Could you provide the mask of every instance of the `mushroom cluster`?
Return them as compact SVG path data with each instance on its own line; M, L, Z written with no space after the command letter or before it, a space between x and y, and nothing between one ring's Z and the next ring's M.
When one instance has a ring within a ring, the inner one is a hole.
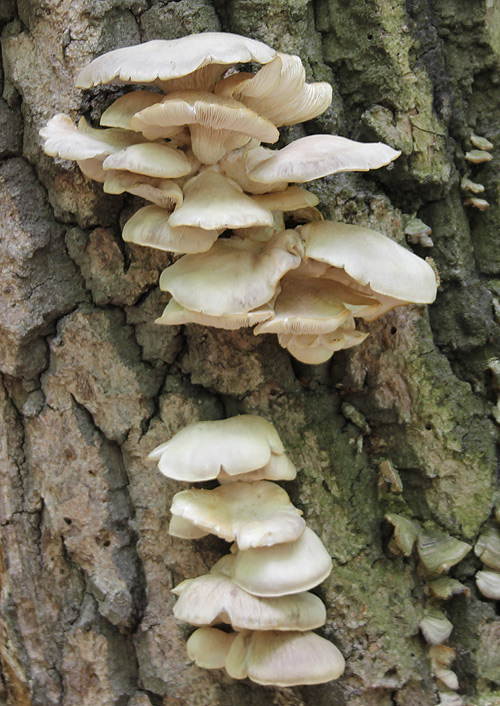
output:
M262 685L289 686L322 683L339 677L344 671L344 659L336 646L312 631L325 623L326 611L323 602L309 591L331 574L331 558L318 536L309 528L282 488L272 481L294 479L296 472L273 425L263 418L253 415L241 415L233 418L191 424L151 452L149 458L157 460L160 471L170 478L190 482L218 480L221 485L211 490L193 488L179 492L173 498L169 534L186 539L195 539L211 533L233 543L229 553L221 558L208 574L182 582L172 590L179 598L173 612L177 618L198 627L187 641L188 656L199 666L207 669L224 668L231 677L238 679L248 678ZM231 633L213 626L221 623L233 627Z
M101 115L102 130L91 128L82 117L76 128L67 115L55 115L41 132L47 154L77 161L85 176L103 182L104 192L120 194L126 191L150 201L128 220L122 233L125 241L184 255L161 274L160 288L173 296L157 323L176 325L191 322L228 329L255 325L254 334L277 333L280 344L303 363L319 363L328 360L334 351L360 344L368 334L356 330L355 318L371 321L394 307L411 302L425 305L435 300L436 280L430 265L377 231L323 220L317 208L318 198L298 184L342 171L364 171L388 165L400 153L381 143L364 144L334 135L309 135L275 151L261 144L278 142L280 126L290 126L319 116L331 103L332 89L328 83L307 83L300 57L279 53L259 41L227 33L205 33L174 40L158 40L109 52L90 63L77 77L77 86L84 88L111 82L149 84L150 89L126 92ZM236 71L235 64L262 64L256 73Z

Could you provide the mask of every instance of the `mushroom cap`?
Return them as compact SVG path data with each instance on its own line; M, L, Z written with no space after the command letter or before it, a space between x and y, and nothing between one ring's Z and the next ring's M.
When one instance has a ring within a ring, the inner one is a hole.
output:
M180 304L187 309L215 316L230 314L246 313L266 303L273 297L279 281L284 274L300 264L303 248L302 242L297 232L293 230L287 230L273 236L268 242L261 243L237 238L219 239L208 252L194 255L186 255L164 271L160 278L160 288L171 293Z
M345 661L339 650L331 643L313 632L279 631L272 631L239 632L232 644L226 659L226 669L229 675L239 679L247 677L256 683L284 687L322 683L338 678L345 670Z
M231 577L234 582L244 590L256 596L275 597L309 590L323 581L330 574L332 567L331 558L318 536L307 527L296 541L277 544L267 547L252 548L232 554L229 559L224 556L213 568L214 573L218 572Z
M204 627L197 630L190 636L186 643L187 653L190 660L195 662L197 666L208 669L224 668L229 651L237 633L227 633L217 629L208 627Z
M242 103L231 98L223 96L219 96L207 91L184 90L171 93L158 102L145 108L134 115L130 122L131 129L140 130L147 134L148 128L168 128L186 125L198 125L202 127L241 133L261 141L275 143L279 138L279 132L273 124L250 109Z
M188 36L172 40L155 40L142 44L115 50L98 57L82 70L77 77L76 84L78 88L89 88L95 85L112 82L117 79L123 82L136 82L143 83L157 80L166 81L185 76L201 68L213 64L226 65L254 61L265 65L277 55L275 51L261 42L234 34L218 32L207 32Z
M453 566L461 561L468 553L472 548L469 544L456 539L439 530L427 529L421 529L417 538L417 549L419 557L426 568L430 571L438 573L446 572Z
M200 529L187 519L177 516L172 516L169 525L169 535L179 538L191 540L198 539L206 536L210 533Z
M286 480L293 480L296 476L297 472L295 467L286 454L277 454L273 453L268 464L262 468L236 476L231 476L223 471L219 472L218 480L221 484L238 481L250 483L261 480L281 481Z
M120 97L116 100L105 110L100 119L101 126L120 128L129 130L133 130L130 124L131 118L137 113L163 100L165 95L144 90L142 91L134 91Z
M192 323L219 328L227 330L235 330L244 327L252 326L269 318L272 316L272 309L268 303L261 306L246 313L234 314L229 314L221 316L212 316L189 310L183 307L172 297L170 301L164 310L161 317L155 320L155 323L165 325L180 325L188 323ZM190 230L187 228L180 228L174 230ZM258 480L262 478L255 477L254 479ZM203 233L208 233L208 231L200 231ZM190 229L193 230L202 230L200 229Z
M305 84L305 70L299 57L278 52L276 58L258 71L255 75L237 74L222 80L216 87L216 91L233 96L250 107L256 112L272 121L276 126L291 125L309 120L323 113L332 101L332 88L328 82Z
M492 570L481 570L476 573L475 578L477 587L482 594L488 598L499 601L500 599L500 572Z
M254 195L253 198L258 204L272 211L280 211L289 212L315 206L319 203L319 199L315 194L295 185L293 185L281 191L274 191L259 195Z
M284 454L284 448L275 427L268 421L255 415L241 415L235 417L214 421L196 422L182 429L169 440L156 448L149 454L148 459L159 460L159 469L165 475L173 479L194 482L210 480L216 478L221 469L232 476L261 468L269 462L272 454Z
M388 296L401 301L425 304L433 302L436 296L437 288L434 272L428 263L386 236L367 228L328 221L307 224L298 228L305 245L306 256L344 270L351 277L362 285L369 285L373 293Z
M220 575L209 574L193 579L185 580L171 591L179 597L173 611L176 618L197 626L209 626L219 623L227 623L237 630L249 629L254 630L297 630L302 631L314 629L324 624L326 619L326 610L322 601L312 593L306 592L275 598L264 598L253 596L237 586L231 579Z
M182 191L178 185L172 180L136 174L132 172L111 170L106 173L103 189L105 193L120 194L126 191L132 194L140 197L152 202L163 209L173 210L174 208L182 203L183 197Z
M485 564L489 567L494 569L500 572L500 529L495 526L490 526L483 531L478 539L474 548L474 552L481 560Z
M173 515L187 519L198 527L214 534L228 541L236 541L240 550L295 541L303 532L306 526L300 511L291 503L287 493L275 483L263 480L251 483L237 482L224 485L211 490L197 489L184 490L174 496L171 511Z
M251 141L248 145L240 149L234 150L225 155L219 162L218 166L223 174L237 182L245 192L252 194L263 194L273 191L281 191L287 189L287 181L277 181L264 184L253 179L249 176L250 164L253 169L258 163L266 160L275 153L274 151L263 147Z
M343 171L366 171L384 166L396 159L401 153L382 143L362 143L333 135L313 135L298 139L280 150L274 152L268 159L257 164L246 163L250 179L264 183L283 181L288 182L307 182L331 174Z
M184 227L172 228L169 222L170 211L155 205L141 208L128 220L123 229L122 236L125 241L166 251L177 253L196 253L208 251L221 233L221 229L211 231L194 227Z
M123 170L153 177L166 178L174 178L188 175L192 170L192 166L187 157L182 151L161 143L142 143L132 145L113 154L106 158L103 164L104 170Z
M366 339L369 334L352 329L347 327L348 321L345 326L337 328L335 331L323 334L278 334L278 340L281 346L289 351L293 357L302 362L308 364L320 364L325 362L333 356L334 352L356 346L360 344Z
M128 131L117 129L110 129L102 130L91 128L82 117L77 128L70 117L64 114L56 114L39 133L45 142L43 148L47 155L70 160L87 160L98 156L111 154L120 151L129 146L144 141L142 137Z
M260 205L251 197L243 193L242 189L236 183L213 170L209 169L190 179L184 186L184 202L171 217L170 224L174 227L182 225L200 227L208 230L232 228L243 228L256 225L263 226L270 226L273 222L273 217L270 210Z

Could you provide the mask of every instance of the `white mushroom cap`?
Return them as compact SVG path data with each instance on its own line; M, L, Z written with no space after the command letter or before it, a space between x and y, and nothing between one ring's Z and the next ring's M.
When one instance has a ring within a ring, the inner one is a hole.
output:
M184 203L171 218L170 223L173 227L180 226L195 226L209 230L231 228L243 228L256 225L263 226L270 226L273 222L273 217L270 210L260 205L251 197L243 193L242 189L233 181L210 169L203 172L189 180L184 187Z
M228 153L220 161L218 165L223 174L237 182L245 192L252 194L264 194L270 191L280 191L287 188L287 181L277 181L264 184L252 179L249 175L249 169L266 160L277 153L252 142L248 146Z
M118 49L107 53L96 59L81 71L76 80L77 87L86 88L118 79L123 82L135 82L144 83L158 80L165 81L186 76L203 67L213 64L225 66L237 63L254 61L262 64L269 63L276 55L275 51L259 41L229 33L208 32L188 36L172 40L155 40L139 45Z
M252 137L260 141L275 143L279 138L279 132L273 124L248 108L242 103L230 98L203 91L186 90L170 94L161 101L135 114L129 123L132 129L141 131L149 139L170 136L172 127L191 125L192 149L203 164L213 164L220 160L227 151L241 147ZM243 134L243 139L237 136L233 133Z
M219 328L227 330L235 330L244 327L252 326L260 322L264 321L272 316L272 307L267 303L257 308L245 313L229 314L221 316L212 316L189 310L183 307L173 298L172 298L164 310L161 317L156 319L154 323L165 325L180 325L188 323L192 323ZM189 230L186 228L180 228L174 230ZM256 476L253 480L260 480ZM200 231L203 233L208 233L208 231Z
M173 181L168 179L163 179L136 174L132 172L111 170L106 173L103 189L106 193L120 194L126 191L140 197L152 202L163 209L167 209L172 210L182 203L183 197L182 191L178 185Z
M147 458L159 461L159 469L165 475L173 479L194 482L210 480L216 478L221 469L232 476L261 468L270 461L272 453L280 454L285 452L277 431L269 421L255 415L241 415L223 420L200 422L189 425L181 430L168 441L154 449Z
M306 256L344 270L351 277L362 285L369 285L373 293L388 296L406 302L425 304L434 301L437 289L435 275L430 265L386 236L367 228L328 221L305 224L298 228L305 245Z
M296 476L297 472L295 467L286 454L277 454L273 453L269 462L263 468L236 476L231 476L222 471L219 473L218 480L221 484L237 481L251 483L261 480L270 480L274 481L293 480Z
M132 130L130 123L131 118L140 111L163 100L165 95L149 91L134 91L120 97L116 100L105 110L100 119L101 126L120 128Z
M245 313L270 301L282 276L287 272L300 264L303 248L302 241L295 230L287 230L275 235L266 243L241 240L237 238L219 239L208 252L194 255L186 255L164 271L160 278L160 288L165 291L169 291L182 306L190 310L217 316L228 314Z
M323 683L338 678L345 670L345 661L339 650L331 643L313 632L268 632L254 631L252 632L240 632L233 641L226 659L226 670L231 677L241 679L246 677L259 684L287 687L305 684Z
M195 540L206 536L210 533L200 529L187 519L177 516L172 516L169 525L169 535L182 539Z
M221 573L232 578L234 582L244 590L256 596L272 597L281 596L308 590L322 582L331 573L332 565L330 556L319 538L310 528L306 527L302 535L295 541L264 547L253 548L230 555L230 559L223 557L213 568L214 573Z
M252 199L262 206L272 211L280 211L289 212L315 206L319 203L319 198L314 194L300 187L293 185L282 191L274 191L259 195L254 195Z
M271 183L279 181L294 182L305 182L342 171L365 171L382 167L388 164L399 156L401 153L382 143L362 143L333 135L313 135L298 139L280 150L274 152L272 156L249 169L249 178L258 182Z
M122 236L125 241L166 251L178 253L196 253L208 251L221 233L222 229L212 231L194 227L184 227L172 228L169 222L170 212L158 206L147 206L140 209L128 220L123 229Z
M124 170L153 177L166 178L173 178L185 176L192 171L192 166L187 157L182 151L160 143L143 143L132 145L107 157L103 164L104 170Z
M312 593L306 592L275 598L264 598L253 596L240 588L230 579L220 575L209 574L193 579L185 580L171 591L179 597L173 611L176 618L197 626L209 626L219 623L227 623L237 630L249 629L254 630L297 630L302 631L314 629L324 624L326 619L326 610L322 601Z
M263 480L251 483L236 482L221 486L212 490L196 489L184 490L174 496L171 511L173 515L187 519L198 527L214 534L228 541L236 541L239 549L244 550L254 547L270 546L278 543L293 542L303 533L305 526L301 511L291 503L287 493L275 483Z
M186 644L187 651L189 659L195 662L197 666L208 669L224 668L229 651L237 633L226 633L221 630L209 627L207 628L200 628L191 635Z
M115 129L98 130L90 127L82 117L77 128L69 116L62 114L56 114L40 132L40 136L45 140L43 149L48 155L70 160L86 160L100 156L105 156L120 151L129 146L142 141L142 137L125 130Z
M278 340L281 346L285 348L298 360L307 364L320 364L325 362L331 358L334 352L356 346L360 344L366 339L369 334L347 327L347 321L345 326L337 329L330 333L316 335L314 334L278 334Z
M311 119L323 113L332 101L332 88L328 82L305 84L305 70L299 57L278 52L276 58L253 75L241 74L223 79L216 87L216 92L233 96L250 107L256 112L272 121L276 126L291 125Z

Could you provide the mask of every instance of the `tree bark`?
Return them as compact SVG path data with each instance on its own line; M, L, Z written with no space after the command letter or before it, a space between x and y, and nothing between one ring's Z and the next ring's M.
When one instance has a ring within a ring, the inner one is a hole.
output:
M433 602L416 556L394 555L388 546L392 530L383 515L392 511L473 545L491 515L497 498L497 426L494 421L499 384L490 367L499 354L500 281L498 147L491 162L472 166L465 158L472 132L497 142L500 131L500 8L491 0L176 0L3 0L3 97L0 101L0 281L3 301L0 313L1 502L0 702L10 706L197 706L201 705L430 706L440 701L419 622ZM366 342L319 367L294 362L273 336L254 337L251 331L228 332L192 325L168 328L153 325L167 300L157 289L158 274L172 260L167 254L123 243L119 231L139 200L103 194L101 186L85 179L74 164L44 156L37 131L58 111L95 122L122 89L112 85L81 92L73 87L77 69L102 52L143 41L217 30L241 33L303 58L309 79L330 81L335 89L332 108L307 126L281 130L283 142L313 131L339 133L355 139L386 142L404 152L392 169L368 174L340 174L314 183L325 217L375 228L404 244L404 219L416 214L432 228L433 249L411 246L420 256L433 256L442 284L434 306L399 308L370 325ZM197 668L188 662L184 643L191 629L173 619L170 589L182 579L205 573L228 546L212 537L190 543L167 536L170 500L180 488L145 461L148 452L189 422L257 412L275 424L300 474L286 489L333 556L334 571L317 590L328 606L328 622L320 632L342 649L348 666L341 680L312 688L272 689ZM440 604L454 627L449 643L458 653L453 666L465 704L500 704L500 621L493 602L477 592L473 576L482 563L471 553L450 572L471 590ZM463 205L460 181L464 174L485 185L486 212ZM403 492L396 492L380 476L379 465L388 458L401 474Z

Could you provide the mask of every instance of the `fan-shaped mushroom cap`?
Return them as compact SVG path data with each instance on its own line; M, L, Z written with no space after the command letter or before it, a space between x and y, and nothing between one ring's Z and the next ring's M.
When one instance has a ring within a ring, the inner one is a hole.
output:
M323 683L338 678L345 670L345 661L339 650L331 643L313 632L277 632L245 631L237 634L228 653L225 666L229 675L239 679L247 677L258 684L287 687L305 684Z
M361 344L369 334L348 328L346 321L346 326L339 328L334 331L329 333L316 335L312 334L278 334L278 341L282 347L287 349L297 360L307 364L320 364L330 359L334 352L352 347Z
M192 170L192 166L184 153L165 144L157 143L143 143L132 145L107 157L103 164L104 170L124 170L153 177L166 178L175 178L189 174Z
M221 233L222 229L212 231L194 227L171 227L169 220L170 212L158 206L147 206L138 210L126 223L122 232L122 236L125 241L166 251L178 253L196 253L208 251Z
M300 187L293 185L282 191L271 192L264 194L253 196L253 200L262 206L272 211L277 211L290 212L317 205L320 199L314 194Z
M120 194L126 191L130 193L141 197L156 204L159 208L172 210L182 203L183 197L182 191L176 183L170 180L136 174L132 172L122 171L107 171L103 188L106 193Z
M169 535L179 538L192 540L201 538L206 536L210 533L200 529L187 519L177 516L172 516L169 525Z
M227 623L237 630L249 629L254 630L295 630L302 631L314 629L324 624L326 619L326 611L323 602L314 594L307 592L274 598L264 598L253 596L240 588L230 579L220 575L209 574L193 579L185 580L171 591L179 597L173 611L176 618L197 626L209 626L219 623Z
M251 483L261 480L270 480L274 481L293 480L296 476L297 472L295 467L286 454L275 454L273 453L269 462L263 468L236 476L231 476L222 471L219 473L218 480L221 484L237 481Z
M171 217L170 224L174 227L182 225L199 227L209 230L231 228L243 228L256 225L263 226L269 226L273 224L273 217L271 211L255 202L253 198L244 194L241 188L235 182L212 170L206 170L188 181L184 187L184 201L182 205Z
M164 271L160 278L160 288L170 292L179 303L185 308L214 316L239 313L246 313L268 302L273 296L279 281L284 274L300 264L303 248L302 241L295 230L287 230L275 235L266 243L241 240L237 238L219 239L208 252L194 255L186 255Z
M241 147L252 137L260 141L275 143L279 138L279 132L273 124L236 100L204 91L187 90L169 94L162 102L146 108L133 116L130 122L131 129L142 131L148 139L171 136L171 128L186 125L191 126L192 147L194 152L203 164L213 164L223 157L226 151ZM242 134L243 138L234 135L234 133Z
M491 526L486 528L484 532L480 535L474 548L474 552L481 560L486 565L500 572L500 528Z
M298 139L280 150L274 152L272 156L249 169L249 177L256 182L271 183L279 181L294 182L305 182L342 171L365 171L382 167L388 164L399 156L401 153L382 143L362 143L333 135L313 135Z
M200 422L189 425L180 431L168 441L154 449L147 457L153 460L159 460L159 469L165 475L173 479L193 482L210 480L216 478L221 469L232 476L258 469L269 463L272 454L284 454L284 449L277 431L269 421L255 415L241 415L223 420Z
M276 58L253 75L245 74L237 74L224 79L216 85L216 92L235 97L256 112L272 121L276 126L291 125L311 119L323 113L332 101L332 89L329 83L305 83L305 70L299 57L278 52Z
M437 289L435 275L430 265L386 236L367 228L328 221L305 224L298 228L305 245L306 256L344 270L351 277L362 285L369 285L373 293L391 297L405 303L410 302L422 304L434 301Z
M209 627L207 628L200 628L193 633L189 638L186 644L187 651L189 659L195 662L197 666L208 669L215 669L224 667L231 646L237 634L238 633L226 633L221 630Z
M477 587L482 594L488 598L495 600L500 601L500 572L492 570L482 570L477 572L475 578Z
M335 281L319 277L315 278L305 278L294 275L297 270L291 272L280 281L280 291L274 306L274 317L258 325L254 331L255 335L266 333L320 334L334 331L345 323L352 315L356 316L364 311L375 311L381 306L377 300L360 294Z
M188 36L172 40L155 40L139 45L119 49L109 52L94 60L79 73L76 82L77 87L86 88L118 79L122 82L134 82L145 83L159 80L163 82L183 77L209 65L220 65L220 69L215 71L214 81L218 74L222 73L227 65L253 61L264 64L272 60L276 55L275 51L261 42L231 33L208 32ZM211 90L211 86L207 86L207 90Z
M130 121L135 114L163 100L165 95L149 91L134 91L120 97L116 100L105 110L100 119L101 126L120 128L131 130Z
M252 326L272 316L272 307L267 303L246 313L236 314L229 314L221 316L213 316L191 311L183 307L173 298L172 298L163 312L162 316L155 320L155 323L166 325L180 325L188 323L192 323L219 328L227 330L235 330L244 327ZM187 228L180 228L177 230L187 230Z
M221 159L218 165L223 174L237 182L245 192L252 194L264 194L270 191L281 191L287 188L287 181L277 181L264 184L252 179L249 175L249 170L270 157L277 153L252 142L242 149L234 150Z
M211 490L197 489L184 490L174 496L171 509L172 515L187 519L197 526L228 541L235 541L241 551L253 547L271 546L278 543L293 542L304 532L305 524L300 511L291 503L287 493L275 483L262 480L253 483L235 482Z
M331 559L320 539L310 528L306 527L305 531L296 541L249 549L224 557L213 566L213 572L230 576L234 582L244 590L256 596L272 597L281 596L308 590L322 582L330 574L332 567Z
M82 117L77 127L74 125L70 117L63 114L56 114L39 133L45 141L43 148L46 154L70 160L85 160L100 156L107 155L120 151L129 146L143 141L142 137L121 129L110 129L102 130L91 128Z

